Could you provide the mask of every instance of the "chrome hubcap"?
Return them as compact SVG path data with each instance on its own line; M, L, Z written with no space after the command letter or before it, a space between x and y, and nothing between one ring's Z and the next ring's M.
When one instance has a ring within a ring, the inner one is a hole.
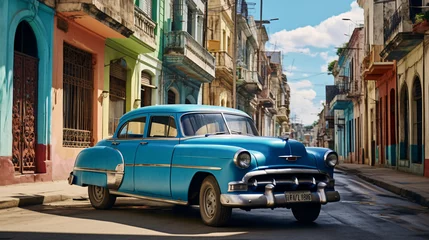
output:
M209 218L213 218L215 214L216 210L216 197L215 193L212 188L208 188L205 190L204 197L204 202L203 207L204 205L204 210L206 214Z
M103 200L104 192L105 191L103 187L95 186L94 185L93 192L94 198L97 202L101 202Z

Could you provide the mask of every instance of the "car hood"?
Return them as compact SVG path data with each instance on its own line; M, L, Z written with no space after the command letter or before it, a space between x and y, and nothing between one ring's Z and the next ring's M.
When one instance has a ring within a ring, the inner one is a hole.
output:
M295 140L285 140L280 138L270 137L243 136L237 135L224 135L216 136L212 136L197 138L190 138L182 141L181 144L207 144L224 145L240 147L247 150L256 158L257 162L258 168L266 168L292 166L297 167L316 168L316 162L312 154L308 154L305 147L302 143ZM289 155L298 156L298 160L288 160L285 156Z

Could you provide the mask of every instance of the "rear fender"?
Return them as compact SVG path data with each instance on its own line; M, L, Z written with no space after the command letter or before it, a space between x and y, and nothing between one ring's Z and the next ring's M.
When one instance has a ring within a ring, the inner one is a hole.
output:
M124 173L124 160L122 154L116 149L104 146L97 146L85 149L80 152L76 159L73 171L73 179L72 184L83 186L92 185L106 187L113 190L117 190L120 186L122 182Z

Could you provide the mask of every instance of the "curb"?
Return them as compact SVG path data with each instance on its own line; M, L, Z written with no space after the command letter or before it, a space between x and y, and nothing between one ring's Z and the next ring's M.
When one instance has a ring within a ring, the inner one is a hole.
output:
M426 198L417 192L402 188L386 182L381 180L376 179L368 176L364 174L358 170L354 169L350 169L343 167L336 167L339 169L343 171L357 175L360 178L368 182L387 190L391 192L406 198L411 201L419 204L425 207L429 207L429 199Z
M83 198L80 196L72 196L60 194L54 194L50 195L45 195L23 196L18 196L14 198L10 197L3 200L0 200L0 209L4 209L18 207L22 207L35 205L39 205L48 203L57 202L63 201L75 198Z

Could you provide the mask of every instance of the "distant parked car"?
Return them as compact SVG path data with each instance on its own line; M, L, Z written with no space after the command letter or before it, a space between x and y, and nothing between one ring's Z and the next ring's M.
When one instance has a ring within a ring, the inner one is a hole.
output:
M198 105L160 105L140 108L127 113L121 118L117 129L112 138L100 141L95 146L81 151L76 160L74 168L69 177L69 183L87 187L91 205L97 209L107 209L113 206L117 196L127 196L182 205L199 205L201 217L204 223L211 226L221 226L227 224L233 208L248 210L258 208L273 208L282 207L291 208L296 220L303 222L311 222L317 219L322 205L340 200L340 195L334 188L333 171L338 162L337 152L322 148L305 148L302 143L283 137L260 137L251 118L243 112L235 109L221 107Z

